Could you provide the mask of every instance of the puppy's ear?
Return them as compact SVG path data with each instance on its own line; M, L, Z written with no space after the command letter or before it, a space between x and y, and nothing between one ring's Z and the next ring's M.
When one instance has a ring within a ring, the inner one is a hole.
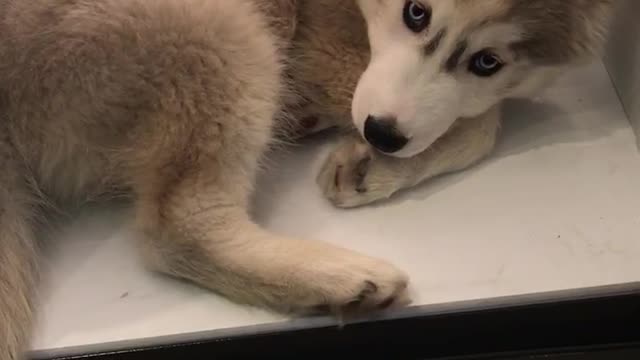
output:
M258 0L257 3L260 8L268 18L273 30L280 38L282 40L288 43L292 40L296 32L298 20L298 0Z
M515 50L535 62L553 64L576 62L583 61L600 54L607 36L614 8L618 0L561 0L543 1L515 0L509 14L510 20L523 27L523 41L513 45Z

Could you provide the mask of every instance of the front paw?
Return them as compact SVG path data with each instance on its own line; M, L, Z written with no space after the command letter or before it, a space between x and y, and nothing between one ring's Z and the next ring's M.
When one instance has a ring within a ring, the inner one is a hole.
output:
M400 188L401 174L395 173L391 167L391 162L382 155L374 151L358 137L349 138L338 147L327 159L317 178L317 182L326 198L330 200L336 207L351 208L368 204L388 198Z
M345 253L346 257L338 263L327 262L328 269L323 269L323 264L319 263L314 269L319 270L309 282L314 288L309 293L318 295L317 299L312 296L308 299L310 306L300 308L302 314L331 313L341 316L359 315L389 308L396 308L408 306L411 302L408 288L409 280L408 275L392 265L384 261L354 254Z

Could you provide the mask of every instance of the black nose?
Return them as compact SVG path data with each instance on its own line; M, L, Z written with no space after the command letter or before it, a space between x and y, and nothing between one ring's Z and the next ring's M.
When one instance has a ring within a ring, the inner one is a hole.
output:
M364 131L365 139L375 148L385 153L394 153L405 147L409 140L395 126L395 119L387 117L379 117L368 116L365 122Z

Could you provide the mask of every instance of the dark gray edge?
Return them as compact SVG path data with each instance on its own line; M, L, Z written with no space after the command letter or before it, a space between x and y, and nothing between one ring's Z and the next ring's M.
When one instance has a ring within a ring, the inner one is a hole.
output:
M366 319L344 325L384 320L397 320L416 317L483 311L508 307L519 307L555 303L578 300L595 299L605 297L631 295L640 293L640 282L612 285L509 296L418 306L414 306L382 314L371 316ZM241 336L254 335L328 327L337 327L341 324L334 318L328 317L296 319L277 323L172 335L159 337L135 339L127 341L114 342L82 346L36 351L30 353L29 357L34 359L66 358L95 353L116 353L132 349L147 348L155 348L185 343L193 343L223 339L228 339Z

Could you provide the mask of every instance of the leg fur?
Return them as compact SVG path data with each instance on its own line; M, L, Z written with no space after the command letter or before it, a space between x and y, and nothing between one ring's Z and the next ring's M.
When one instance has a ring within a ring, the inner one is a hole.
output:
M249 219L246 209L246 194L238 192L235 181L247 181L243 174L234 169L227 169L224 181L217 180L215 174L223 170L210 166L207 171L194 174L169 189L160 202L146 201L140 204L139 220L146 235L143 252L153 268L177 277L187 279L219 292L236 301L247 304L264 306L283 312L305 313L329 309L350 310L368 309L391 303L404 293L407 281L405 276L389 264L320 242L290 239L271 234L260 228Z
M141 250L154 269L195 282L239 301L289 311L305 311L352 305L358 309L386 305L405 293L406 276L387 263L322 243L294 240L267 233L250 221L247 210L259 162L271 138L272 119L279 108L283 86L276 39L251 1L161 0L110 0L97 2L65 2L59 6L49 2L10 2L0 40L7 36L13 46L2 47L10 66L0 67L0 79L15 99L6 110L13 142L37 175L39 185L94 164L82 184L132 187L137 196L137 225L145 235ZM36 256L29 225L28 197L7 159L13 158L0 152L0 333L0 353L10 360L25 345L30 319ZM75 153L84 154L83 161L76 161ZM85 185L70 193L85 193ZM58 186L46 186L54 194Z
M488 155L494 147L500 124L500 106L498 105L482 116L471 119L462 119L444 136L423 153L411 158L404 159L385 156L373 150L356 134L349 137L331 154L318 176L318 183L327 198L337 206L346 208L364 205L387 198L400 190L412 187L436 176L464 169L476 163Z
M37 252L31 224L33 209L30 195L25 186L25 180L20 175L19 168L13 161L15 157L9 146L5 143L0 143L0 201L0 360L14 360L21 359L20 354L27 348L32 322L32 313L35 300L35 290L37 275Z
M393 303L399 298L403 301L408 277L387 263L319 242L290 239L266 232L250 220L247 210L259 159L265 147L264 134L244 129L244 124L269 124L273 112L254 103L270 99L264 94L253 94L251 102L224 112L211 108L203 114L216 113L221 129L213 140L192 138L189 148L190 155L167 155L160 151L141 163L147 164L137 176L134 186L138 195L137 224L143 234L142 252L151 268L179 278L186 279L218 292L238 302L268 307L283 312L305 313L323 310L357 310L372 309ZM206 134L211 133L206 121L197 121L204 126L197 132ZM180 161L157 161L181 157ZM177 149L171 146L160 146L161 149ZM234 123L233 129L225 128Z
M387 263L319 242L290 239L266 232L251 221L247 211L260 159L269 142L274 114L278 111L281 70L273 42L259 19L251 17L251 12L239 8L243 2L236 1L233 10L244 15L220 18L219 12L208 16L200 15L185 23L211 26L216 19L220 37L206 37L217 32L201 32L206 36L190 42L188 50L166 62L143 58L147 67L153 67L155 91L171 100L159 102L144 118L136 130L136 140L119 155L137 196L137 226L143 235L141 250L150 267L160 272L191 281L225 295L236 301L288 312L305 312L334 309L351 310L370 309L390 304L405 294L407 279L403 273ZM183 33L176 44L164 44L178 49L194 34ZM152 36L141 31L138 36ZM198 72L189 71L195 65Z
M215 134L211 137L201 138L195 135L178 141L189 146L154 146L160 150L137 162L143 165L134 177L134 187L138 195L137 225L143 234L142 251L149 266L158 271L193 282L218 292L240 303L263 306L283 312L306 313L315 311L372 309L395 302L400 297L403 301L408 279L403 273L387 263L319 242L290 239L266 232L250 220L247 210L260 158L266 147L266 136L275 108L271 94L278 93L277 89L264 93L260 91L248 94L248 100L235 106L218 108L220 104L201 104L203 112L193 112L203 119L190 119L199 127L193 131L198 134ZM160 116L156 129L166 128L161 123L169 117ZM216 99L225 101L225 94L219 93ZM186 124L186 119L169 121ZM206 120L213 113L216 122ZM262 63L261 72L269 67ZM138 155L146 153L139 148Z

